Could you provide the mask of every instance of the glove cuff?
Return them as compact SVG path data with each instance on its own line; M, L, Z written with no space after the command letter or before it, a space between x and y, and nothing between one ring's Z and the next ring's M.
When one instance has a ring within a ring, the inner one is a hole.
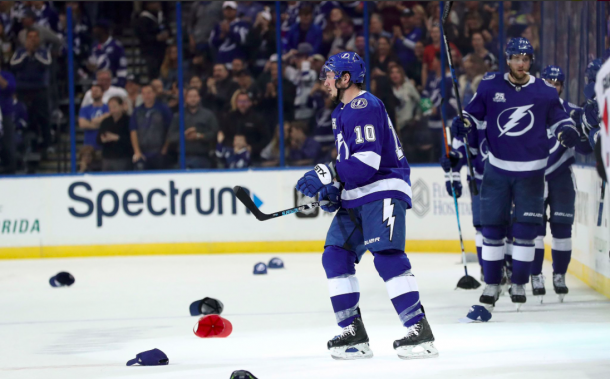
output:
M323 185L328 185L332 183L335 176L332 171L331 171L329 166L323 164L319 164L314 167L314 170L318 177L320 181Z

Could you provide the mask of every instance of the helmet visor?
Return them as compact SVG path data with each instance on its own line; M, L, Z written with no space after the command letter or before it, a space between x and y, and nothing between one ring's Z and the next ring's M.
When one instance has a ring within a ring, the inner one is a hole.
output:
M328 65L324 65L320 71L319 80L320 80L324 81L329 78L332 79L337 79L340 75L329 67ZM329 73L333 73L330 76Z

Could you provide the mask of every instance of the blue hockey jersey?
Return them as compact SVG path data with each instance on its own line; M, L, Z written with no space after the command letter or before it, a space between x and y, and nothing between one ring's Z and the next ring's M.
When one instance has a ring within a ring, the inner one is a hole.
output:
M107 70L111 71L113 76L112 83L114 86L124 87L126 83L127 72L127 60L124 49L121 43L110 36L105 43L96 45L93 50L92 55L92 59L97 65L98 70Z
M362 91L348 104L340 103L332 113L332 124L337 150L336 168L339 178L345 185L341 198L343 208L354 208L373 201L388 198L393 198L404 200L411 208L411 197L410 168L402 149L401 145L383 104L379 99L368 92Z
M547 166L549 154L547 127L554 136L563 125L575 126L561 104L556 89L542 80L530 75L530 80L522 86L516 86L508 80L508 74L492 73L484 77L470 103L465 107L464 114L477 129L484 128L488 147L488 159L491 166L505 175L525 177L543 173Z
M232 69L232 61L236 58L245 59L247 55L246 45L245 47L246 38L250 28L250 24L237 18L230 23L229 31L223 38L220 28L220 23L217 24L210 35L209 40L210 43L217 51L216 63L221 63L226 65L228 69Z

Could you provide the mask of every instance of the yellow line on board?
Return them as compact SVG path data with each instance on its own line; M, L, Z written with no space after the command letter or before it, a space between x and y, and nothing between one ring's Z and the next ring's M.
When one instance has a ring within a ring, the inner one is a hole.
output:
M301 253L310 252L321 253L324 248L324 241L257 241L251 242L165 243L137 244L93 245L57 246L21 247L0 248L0 259L25 259L48 258L88 257L119 256L152 255L222 254L249 253L264 253L287 252ZM451 252L460 253L459 242L454 240L409 240L406 244L406 252L446 253ZM476 252L474 241L465 241L465 247L467 251Z

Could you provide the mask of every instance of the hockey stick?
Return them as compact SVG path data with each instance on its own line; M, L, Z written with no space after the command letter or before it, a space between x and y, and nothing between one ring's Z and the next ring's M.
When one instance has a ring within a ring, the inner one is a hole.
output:
M264 221L275 218L317 208L331 203L327 200L325 200L304 204L300 206L276 212L272 214L266 214L260 211L258 207L255 205L248 192L239 186L235 186L233 189L235 195L259 221Z
M476 289L480 287L480 283L473 277L468 275L466 257L461 227L457 197L453 185L453 170L450 168L449 174L452 192L456 213L459 237L462 256L462 262L464 266L465 276L458 281L456 288L467 289ZM441 116L446 154L448 159L450 150L449 148L448 137L450 134L446 129L444 118ZM473 182L475 176L471 176ZM476 181L475 186L476 188Z
M598 213L597 226L601 226L602 222L603 205L604 203L605 193L606 181L602 181L600 198L599 205Z
M444 8L441 20L443 33L443 37L448 64L450 68L452 78L452 82L457 102L458 113L461 120L463 121L464 119L460 97L458 87L457 77L455 71L452 60L451 51L447 38L444 26L451 10L453 1L447 1ZM467 164L470 176L474 179L474 173L470 158L470 149L466 137L464 137L464 142L466 149L466 156ZM474 180L469 183L471 193L476 196L479 193Z

